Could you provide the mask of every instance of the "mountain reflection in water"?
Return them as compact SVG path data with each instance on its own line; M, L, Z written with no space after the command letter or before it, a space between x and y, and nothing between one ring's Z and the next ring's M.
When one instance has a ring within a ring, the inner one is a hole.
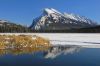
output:
M75 52L77 52L82 48L78 46L55 46L51 48L46 52L44 52L44 58L53 58L51 59L55 58L60 55L63 54L63 55L72 54Z
M43 57L46 58L52 58L52 59L57 57L58 56L62 54L66 55L69 54L74 54L72 53L77 52L82 48L78 46L54 46L52 47L37 47L31 48L17 49L10 49L4 50L0 50L0 56L6 55L9 54L15 55L26 54L33 54L38 52L42 52Z

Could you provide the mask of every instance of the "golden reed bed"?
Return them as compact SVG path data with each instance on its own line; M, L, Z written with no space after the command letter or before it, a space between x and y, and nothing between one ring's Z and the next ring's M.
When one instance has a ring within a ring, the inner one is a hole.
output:
M51 46L50 41L44 38L34 35L0 35L0 49L21 49L30 48L34 48L38 47L36 48L41 47L46 47L44 48L49 47Z

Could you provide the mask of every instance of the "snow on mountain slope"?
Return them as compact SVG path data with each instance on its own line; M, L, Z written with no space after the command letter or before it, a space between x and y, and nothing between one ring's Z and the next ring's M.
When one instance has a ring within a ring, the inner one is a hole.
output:
M84 17L77 15L66 13L63 14L56 10L52 8L46 8L42 11L44 12L40 15L42 16L40 16L34 20L33 21L32 25L30 27L31 29L40 30L64 30L75 29L80 28L89 27L97 25L95 22L85 17Z

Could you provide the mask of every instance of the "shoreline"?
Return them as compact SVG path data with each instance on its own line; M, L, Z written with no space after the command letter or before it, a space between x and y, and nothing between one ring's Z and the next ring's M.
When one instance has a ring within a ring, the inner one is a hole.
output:
M89 47L92 48L90 47L94 48L92 47L97 48L95 47L100 48L100 33L0 33L0 35L32 35L30 36L36 35L44 38L49 40L51 45L76 45L85 47Z

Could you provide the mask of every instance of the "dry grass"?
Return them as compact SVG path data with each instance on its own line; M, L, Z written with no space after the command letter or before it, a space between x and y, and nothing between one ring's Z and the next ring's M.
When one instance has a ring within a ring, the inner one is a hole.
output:
M51 45L49 41L49 40L43 38L35 35L34 36L28 35L0 35L0 49L5 49L9 48L14 49L19 49L28 48L41 47L50 47Z

